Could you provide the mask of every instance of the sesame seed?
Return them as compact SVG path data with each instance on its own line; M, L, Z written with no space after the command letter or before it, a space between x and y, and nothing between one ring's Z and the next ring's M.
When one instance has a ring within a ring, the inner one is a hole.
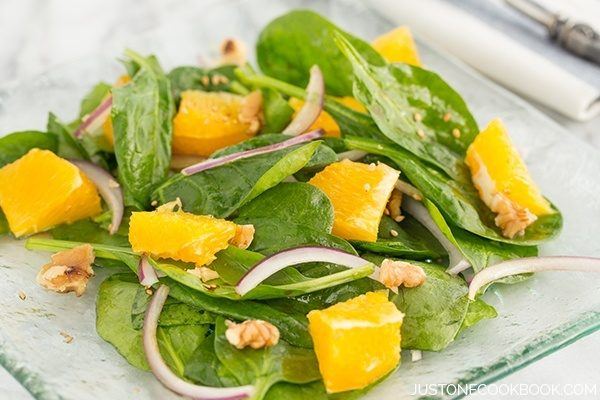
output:
M145 290L146 294L151 295L153 294L153 292L151 288L148 288Z
M376 164L374 163L370 163L368 166L368 170L372 171L376 169Z
M203 86L208 86L210 84L210 80L209 76L205 75L201 78L201 82Z
M392 229L390 230L390 234L392 237L396 237L398 236L398 232L396 230Z
M415 194L412 196L414 200L418 201L422 201L422 196L418 194Z
M108 184L109 188L118 188L120 187L119 183L112 179L109 179Z
M414 119L417 123L418 122L422 121L422 115L418 112L414 114Z
M22 290L20 290L18 294L18 295L21 300L25 300L27 297L26 293Z
M456 138L460 138L461 134L460 130L456 128L455 127L452 131L452 135Z
M426 135L425 136L425 132L421 129L418 129L417 131L417 135L422 139L424 139Z
M451 118L451 114L450 113L446 113L445 115L444 113L443 120L444 122L448 122Z
M363 187L365 191L370 191L371 189L371 185L367 183L363 185Z
M404 220L405 218L405 216L401 215L397 216L393 219L397 222L400 222Z
M386 215L390 215L390 212L388 208L385 208L384 210L384 214Z
M154 200L151 202L151 206L156 207L158 205L158 201L157 200Z

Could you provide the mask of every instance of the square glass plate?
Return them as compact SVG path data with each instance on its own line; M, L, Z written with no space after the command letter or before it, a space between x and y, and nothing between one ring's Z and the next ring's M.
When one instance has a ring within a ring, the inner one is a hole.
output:
M140 371L128 365L111 346L98 337L95 331L95 296L99 284L111 271L98 269L84 296L60 295L43 290L35 284L36 271L48 260L48 254L29 252L17 241L4 237L0 244L0 363L38 399L176 398L159 384L150 373ZM597 276L586 276L580 273L545 273L518 285L493 287L484 298L498 309L499 315L495 320L485 321L464 333L442 353L425 353L422 361L412 363L408 354L398 371L367 395L367 399L411 399L415 384L490 383L600 328L600 281ZM463 65L419 42L424 64L438 72L464 96L481 125L498 115L503 118L543 192L562 210L566 222L561 237L542 248L542 254L600 255L600 155L524 102L481 77ZM184 63L195 64L200 56L207 60L225 36L236 36L252 46L261 28L273 18L292 8L311 8L326 15L344 28L368 40L394 26L385 18L357 1L322 1L238 0L201 5L190 1L173 3L160 28L128 43L132 49L157 54L165 69ZM75 115L81 97L98 79L113 81L122 71L114 59L122 49L110 49L107 53L65 65L0 91L0 132L44 127L47 110L52 110L66 121ZM68 345L59 333L65 331L75 339ZM27 293L27 300L19 300L19 291Z

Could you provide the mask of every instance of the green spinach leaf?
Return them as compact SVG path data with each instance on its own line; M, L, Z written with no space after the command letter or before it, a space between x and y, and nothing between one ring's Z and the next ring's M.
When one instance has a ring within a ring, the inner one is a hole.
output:
M101 285L98 294L96 309L96 328L99 336L114 346L117 351L131 364L136 367L145 370L149 370L142 344L142 332L134 327L131 317L131 310L139 292L145 293L144 287L140 285L135 275L129 274L116 274L106 279ZM192 325L160 326L157 331L157 337L160 351L170 368L179 376L183 376L185 364L197 347L202 343L208 332L209 326L205 324Z
M329 21L318 14L308 10L295 10L273 20L261 31L257 44L257 61L262 71L266 74L293 84L305 87L308 81L309 69L315 64L319 66L324 75L327 92L337 96L351 95L353 78L351 65L336 46L334 40L334 34L338 33L354 45L369 62L380 65L384 63L382 57L367 43L341 30Z
M293 109L278 91L270 89L262 89L263 101L263 111L265 123L262 129L262 133L280 133L289 123L294 113Z
M555 213L541 217L526 229L524 236L509 239L504 237L494 223L494 215L479 197L473 185L452 180L434 168L425 164L410 152L396 145L390 144L385 144L366 138L348 137L344 140L349 147L388 157L395 163L405 175L423 194L428 199L439 208L447 219L453 224L476 235L496 241L510 243L523 246L531 246L539 244L552 238L558 234L562 227L562 217L559 211L555 209Z
M354 96L368 109L371 116L386 137L426 162L437 167L451 177L459 181L468 181L468 170L462 159L467 148L479 131L476 123L462 98L436 74L430 71L405 64L392 64L384 66L376 66L369 64L351 44L339 35L337 43L353 65L355 79ZM457 139L452 133L456 128L461 134ZM450 115L450 121L445 121L446 115Z
M126 247L130 246L129 241L127 237L119 234L112 235L108 233L108 231L92 221L87 219L68 224L61 225L52 229L51 234L54 239L60 240L102 244L113 246Z
M286 224L290 223L304 226L324 232L330 233L333 227L334 211L330 200L321 190L314 186L306 183L282 183L266 191L239 210L238 219L249 220L260 218L271 218Z
M56 153L58 146L58 142L56 136L47 133L35 131L22 131L9 134L0 138L0 167L13 162L20 158L29 152L31 149L36 148L49 150Z
M139 69L133 77L132 82L122 87L113 89L113 101L111 113L113 123L115 142L115 153L118 165L119 177L124 193L125 205L144 210L150 203L150 196L153 190L167 177L171 156L172 120L174 109L170 83L154 56L144 58L131 50L125 53Z
M1 209L0 211L0 236L6 234L10 232L9 226L6 217L2 211Z
M257 319L265 320L278 327L283 340L295 346L310 348L312 347L312 341L307 329L308 322L305 315L283 312L272 307L267 303L255 301L239 301L222 298L213 297L194 290L165 277L162 281L170 287L170 296L179 301L215 314L236 320Z
M185 367L185 377L197 383L208 386L217 387L227 387L241 385L236 378L217 357L214 344L215 340L215 336L213 332L198 346L188 361Z
M460 329L459 333L485 319L491 319L496 318L498 314L494 307L486 303L482 299L477 299L474 301L470 301L468 309Z
M90 156L87 151L83 146L80 141L76 140L72 135L73 129L65 124L59 121L57 117L53 113L49 113L47 124L47 132L54 135L58 141L58 145L57 154L61 157L66 158L90 160Z
M362 251L415 259L433 259L443 257L446 253L443 248L430 232L410 216L405 216L404 220L398 223L388 216L383 216L379 226L378 237L377 242L352 241L352 244ZM395 231L398 235L392 236L391 231Z
M253 399L262 400L269 388L277 382L307 383L321 379L316 357L312 350L291 346L284 341L280 341L276 346L259 349L248 348L239 350L229 343L225 336L226 326L224 318L220 317L216 320L215 343L215 352L219 360L230 372L240 384L253 384L256 389Z
M105 82L99 82L86 94L81 102L80 107L79 118L80 120L93 111L97 108L107 95L109 95L112 88L112 86Z
M306 165L318 147L321 143L317 141L306 144L299 147L295 146L275 152L244 159L189 176L178 174L169 179L155 191L154 198L163 203L174 200L178 197L182 200L184 211L200 214L210 214L221 218L228 217L243 205L299 170Z

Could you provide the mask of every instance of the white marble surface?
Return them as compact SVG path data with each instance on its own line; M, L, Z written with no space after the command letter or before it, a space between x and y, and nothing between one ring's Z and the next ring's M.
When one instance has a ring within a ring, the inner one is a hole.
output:
M0 0L0 86L37 74L45 70L99 51L118 54L130 39L160 25L176 23L178 14L196 12L201 14L203 7L209 7L212 0L197 1L153 0L140 1L104 0ZM500 381L499 383L514 384L530 383L534 384L551 383L563 385L577 383L597 386L597 394L578 398L600 398L600 377L598 357L600 350L600 334L594 334ZM575 135L600 149L600 119L583 124L571 122L553 114L549 114ZM4 370L0 369L0 399L28 399L32 398ZM473 395L472 399L483 399L491 396Z

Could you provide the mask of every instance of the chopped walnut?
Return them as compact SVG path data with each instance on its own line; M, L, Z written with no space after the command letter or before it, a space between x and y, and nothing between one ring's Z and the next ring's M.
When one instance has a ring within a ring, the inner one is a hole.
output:
M426 275L422 267L405 262L386 259L382 263L379 272L379 281L385 286L390 289L395 293L398 293L398 287L403 286L410 288L422 285L426 280Z
M402 199L403 195L401 191L396 188L394 188L391 194L387 204L387 208L391 217L397 222L402 221L401 209Z
M219 274L215 271L209 268L205 267L196 267L198 268L188 269L187 272L198 277L203 281L201 282L206 282L219 278Z
M263 121L263 116L262 109L263 103L262 94L258 89L245 96L238 118L240 122L249 124L249 133L256 133L261 128Z
M155 211L165 213L177 211L182 209L182 204L181 200L178 196L175 200L171 201L164 204L158 207L157 207Z
M513 202L504 195L500 193L496 193L492 199L490 209L498 215L495 218L495 224L502 229L502 232L505 237L512 238L523 235L527 227L537 220L537 217L526 208L522 208Z
M235 236L230 240L230 244L236 247L243 249L247 249L250 245L254 239L255 229L251 223L246 225L236 225L236 231Z
M220 64L223 65L242 65L246 63L247 58L246 53L246 46L240 41L234 38L228 38L221 43L220 50L221 55Z
M238 349L242 349L248 346L255 349L274 346L278 343L280 335L278 328L268 322L260 320L247 320L239 324L230 321L226 321L228 327L225 334L228 342Z
M36 278L37 283L46 288L60 293L64 293L74 291L77 296L81 296L85 291L89 278L94 275L92 264L95 258L92 246L85 244L69 250L62 251L52 255L51 262L43 266L39 272Z
M479 193L481 200L488 206L492 212L496 213L495 223L502 231L503 236L513 239L515 236L523 236L526 228L537 220L537 216L532 213L526 208L522 207L514 202L503 193L498 192L486 168L482 167L472 176L472 180Z

